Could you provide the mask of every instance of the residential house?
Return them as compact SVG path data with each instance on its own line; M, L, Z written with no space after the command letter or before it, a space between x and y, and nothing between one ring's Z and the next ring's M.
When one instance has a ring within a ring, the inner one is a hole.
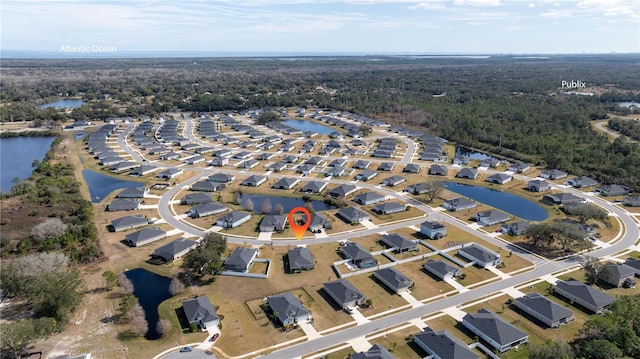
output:
M488 177L487 176L486 182L488 182L496 184L504 184L512 180L513 178L512 176L502 173L496 173L492 175Z
M260 162L256 160L250 159L251 160L247 160L238 165L238 168L247 169L251 169L257 167L260 163Z
M384 244L389 248L393 248L394 251L399 253L418 250L417 245L417 241L412 241L408 239L404 236L400 234L382 234L380 241Z
M316 167L314 165L306 164L303 165L299 165L296 169L296 173L301 173L307 175L311 173L315 168Z
M474 208L478 205L475 202L466 198L460 197L453 199L444 201L442 205L444 208L450 211L459 211L461 210Z
M447 229L445 225L441 223L434 221L426 221L421 224L420 229L420 233L421 233L430 239L440 239L446 236Z
M287 224L288 217L284 215L266 214L263 218L259 226L259 232L283 232Z
M168 152L159 156L159 159L162 160L168 161L171 160L180 160L180 154L175 152Z
M354 202L355 202L361 205L367 205L377 203L385 200L385 196L376 192L370 191L368 192L364 192L359 194L354 197Z
M267 179L266 176L256 175L252 175L241 182L241 185L246 186L253 187L257 187L264 183Z
M357 243L351 242L347 242L345 245L340 247L341 253L347 258L351 260L352 264L360 268L365 268L374 266L378 264L378 261L367 251L361 246Z
M505 234L511 235L512 236L516 236L525 234L530 225L529 223L522 221L519 221L511 223L505 224L501 227L500 231Z
M204 329L217 327L220 323L220 319L216 312L215 308L211 303L207 296L201 296L193 299L182 301L182 307L188 322L195 324L200 328Z
M477 177L478 173L477 169L473 168L463 168L456 174L456 178L470 179L474 179Z
M547 179L554 180L565 178L568 176L568 173L560 170L554 169L550 169L552 170L546 170L542 171L539 177Z
M603 196L619 196L628 194L631 191L628 187L620 185L613 184L609 184L607 185L603 185L595 189L595 192L598 193Z
M623 199L623 203L625 206L634 207L640 207L640 196L628 196L630 197L626 197Z
M382 185L392 187L400 184L406 182L406 178L398 175L395 175L388 178L387 178L381 182Z
M287 163L283 162L278 162L271 165L271 170L275 172L280 172L286 170L287 166Z
M300 190L301 192L306 193L311 193L318 194L322 192L326 187L328 184L328 182L320 181L308 181Z
M328 192L329 195L335 198L345 197L351 194L356 191L357 191L358 187L354 185L348 184L343 184L334 188Z
M548 326L548 327L555 328L574 320L573 312L543 296L535 292L517 298L513 301L513 305Z
M168 180L173 179L183 174L183 170L182 169L174 168L170 168L157 174L156 177L160 179Z
M118 218L111 221L111 227L114 232L119 232L131 229L142 227L148 225L148 221L145 217L141 216L127 216Z
M370 180L379 174L378 173L377 171L369 170L364 170L355 176L355 180L359 180L366 181Z
M381 269L374 272L373 277L377 279L384 284L390 289L397 294L408 292L410 287L413 285L413 281L392 267Z
M378 171L392 171L395 166L396 165L392 162L383 162L379 164Z
M530 169L530 167L528 164L521 162L517 162L519 163L512 164L508 167L508 171L512 171L516 173L523 173Z
M447 176L448 172L448 168L447 167L443 165L434 164L430 166L429 173L431 175L443 176Z
M443 260L438 260L428 259L423 268L428 272L440 279L444 280L456 278L462 275L462 271L456 267L447 263Z
M207 203L202 203L191 207L189 212L189 216L193 218L198 218L207 216L222 213L228 210L226 206L220 203L214 202L209 202Z
M469 156L460 154L456 154L453 159L452 162L454 165L464 165L468 164L470 159Z
M571 193L555 193L553 194L548 194L543 196L542 202L553 205L553 204L560 205L576 203L581 203L585 202L585 199L574 195Z
M252 214L245 212L236 210L228 214L217 219L216 225L225 228L233 228L237 227L246 222L250 220Z
M309 164L311 165L318 166L322 165L325 161L325 160L319 157L315 156L313 157L312 157L307 160L306 160L305 164Z
M489 210L487 211L479 212L474 215L475 219L478 224L484 226L488 226L500 223L510 221L510 216L502 212L495 210Z
M335 177L340 177L344 175L346 173L347 169L343 167L339 166L335 166L325 173L326 176Z
M225 184L216 182L212 182L207 180L202 180L195 183L190 186L190 190L195 191L210 192L214 192L219 191L225 188Z
M389 202L385 203L381 203L373 207L372 211L380 215L385 215L397 213L402 212L407 210L407 205L403 203L395 202Z
M115 199L110 202L106 209L106 210L111 212L120 211L126 211L135 210L140 207L140 202L136 199L132 199L126 198L124 199Z
M131 187L123 189L119 194L118 192L118 198L142 198L148 194L149 193L149 189L145 187Z
M340 308L346 308L353 307L364 304L366 301L366 296L353 286L350 282L345 279L339 279L332 282L324 283L323 288L326 293L337 303Z
M130 174L133 176L141 176L149 174L159 170L159 167L158 167L151 165L140 165L140 166L132 170Z
M525 333L489 310L483 308L472 314L468 313L463 318L462 325L475 334L501 353L523 344L527 344L529 336Z
M185 163L192 165L194 165L205 161L206 159L205 157L200 155L196 155L188 158L185 161Z
M318 233L320 232L324 229L331 229L332 227L332 223L323 215L317 212L312 214L311 222L308 228L308 230L312 232L313 233Z
M361 352L353 354L349 357L352 359L395 359L396 357L391 354L386 348L378 344L374 344L370 349L365 352Z
M360 223L366 220L368 221L370 218L368 214L354 207L347 207L339 210L336 215L341 218L347 223L352 224Z
M289 164L293 164L297 162L298 158L298 157L292 155L288 155L282 159L282 162Z
M292 326L301 321L307 321L311 319L311 314L306 310L301 302L291 293L287 291L287 293L280 294L267 297L267 305L277 321L284 327Z
M553 292L597 314L601 314L606 307L615 301L616 299L585 284L574 279L570 279L566 281L557 281L553 289Z
M347 161L344 159L336 159L331 162L330 162L328 166L331 167L343 167L346 165Z
M589 177L584 176L580 176L569 180L568 183L574 187L579 188L593 187L597 185L598 183L596 180Z
M216 173L216 174L211 175L208 177L208 181L222 183L227 183L231 182L235 180L235 176L231 174L220 173Z
M432 187L429 183L423 182L422 183L412 184L407 186L404 190L404 192L407 192L414 195L418 195L426 193L430 191Z
M635 270L627 265L608 262L601 269L602 276L601 279L605 282L611 285L619 288L620 287L628 288L635 287L635 282L633 278L635 274Z
M541 180L530 180L532 181L528 181L527 188L529 191L534 192L545 192L551 190L551 186L547 181Z
M624 265L632 269L634 272L636 276L640 277L640 260L636 259L632 257L629 257L625 260Z
M292 249L287 252L287 260L289 272L300 272L303 270L310 270L314 269L314 265L315 261L311 253L308 248L299 246L293 249Z
M150 243L157 241L166 237L167 232L156 227L151 227L149 228L145 228L135 232L125 235L124 243L132 247L138 247Z
M269 160L276 156L276 154L271 152L264 152L257 156L256 160Z
M296 186L299 182L299 180L295 178L280 178L272 187L272 188L277 189L282 189L287 190L291 189Z
M223 167L229 164L229 159L227 158L213 158L209 163L210 166L219 167Z
M213 199L211 194L205 193L191 193L193 194L188 194L183 197L180 202L181 204L185 205L190 205L204 203L213 202Z
M414 343L428 354L427 358L436 359L479 359L481 358L465 345L465 344L445 330L437 332L427 326L422 332L415 335L413 339Z
M226 260L224 262L223 267L225 271L242 272L247 272L253 261L257 257L258 253L258 249L241 247L236 247Z
M458 253L463 257L474 263L477 266L483 268L491 267L499 265L501 262L500 258L500 254L490 250L476 243L472 243L469 245L467 245L460 248Z
M365 170L369 167L371 162L366 160L357 160L353 166L354 169L360 169Z
M188 253L197 247L197 242L193 240L181 238L175 240L158 248L153 252L152 257L164 263L168 263L180 258Z
M416 174L420 172L420 165L416 164L407 164L403 170L403 172Z
M123 172L137 167L138 166L137 162L127 161L123 161L110 166L110 171L118 173Z

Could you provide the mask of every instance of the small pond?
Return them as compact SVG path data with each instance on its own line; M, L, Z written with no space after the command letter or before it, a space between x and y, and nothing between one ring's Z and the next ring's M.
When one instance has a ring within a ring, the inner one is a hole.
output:
M261 213L262 206L266 198L269 199L272 209L278 204L282 205L284 215L296 207L305 207L305 202L302 198L284 197L268 195L249 194L243 193L239 201L244 209L248 199L252 200L254 207L254 212ZM311 200L314 211L320 211L334 209L337 207L319 200Z
M478 152L462 147L457 147L456 150L456 155L464 155L468 157L469 159L482 161L488 159L492 158L491 156L484 153Z
M0 139L0 192L9 192L13 185L13 181L16 177L23 180L29 177L34 169L32 166L34 160L42 160L54 140L53 136L33 137L19 136Z
M618 106L625 107L629 107L627 108L634 107L640 107L640 103L633 101L631 102L618 102L616 103Z
M454 182L445 182L445 186L447 190L457 193L505 212L525 220L540 221L547 219L548 215L545 209L541 206L525 198L505 192L484 187L462 184Z
M304 131L309 131L316 132L320 134L328 134L336 131L335 130L320 124L311 121L294 119L282 121L282 123L299 130Z
M55 108L56 109L65 109L69 108L71 109L80 107L86 104L87 103L83 101L78 99L62 99L60 100L41 105L39 109L45 109L51 107Z
M158 307L162 302L172 297L169 290L171 279L167 277L161 276L141 268L137 268L125 272L126 277L131 280L134 286L134 290L133 294L138 298L140 304L145 312L145 317L148 323L148 331L144 338L151 340L157 339L161 336L157 331L157 324L159 320Z
M82 172L84 179L88 186L91 197L92 203L98 203L116 189L145 186L144 183L140 182L123 180L102 174L92 170L84 169Z

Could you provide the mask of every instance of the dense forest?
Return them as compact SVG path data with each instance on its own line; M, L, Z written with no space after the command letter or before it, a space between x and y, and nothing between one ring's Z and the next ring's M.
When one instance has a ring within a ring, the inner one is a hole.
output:
M340 109L427 131L463 145L547 167L558 168L577 175L590 175L605 183L621 183L640 191L640 147L621 138L611 144L606 137L591 128L589 121L608 118L609 114L627 114L630 110L616 106L617 101L640 101L640 79L636 75L638 59L635 55L578 55L522 59L506 56L494 56L483 59L452 58L356 57L206 59L36 60L8 60L3 62L0 99L3 103L1 121L28 120L46 121L67 118L93 120L119 116L155 115L164 111L179 110L200 112L300 106ZM60 96L80 96L90 103L67 114L50 109L40 111L37 105ZM567 95L560 87L561 80L584 80L596 96Z

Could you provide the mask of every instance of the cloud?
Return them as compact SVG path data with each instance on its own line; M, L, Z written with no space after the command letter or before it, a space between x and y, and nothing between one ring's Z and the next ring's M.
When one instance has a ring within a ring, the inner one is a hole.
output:
M446 8L442 1L436 0L434 1L425 1L410 5L407 6L407 9L414 10L418 9L419 10L435 10L442 9Z
M454 4L456 5L463 6L486 7L493 7L502 5L500 0L454 0Z

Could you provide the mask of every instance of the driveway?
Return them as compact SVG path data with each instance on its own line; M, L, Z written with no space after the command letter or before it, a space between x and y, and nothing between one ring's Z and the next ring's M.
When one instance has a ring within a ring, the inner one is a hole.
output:
M213 353L208 353L203 349L197 347L193 347L193 351L189 352L183 352L185 353L180 352L178 347L176 350L162 356L161 359L200 359L198 358L207 359L218 359Z

